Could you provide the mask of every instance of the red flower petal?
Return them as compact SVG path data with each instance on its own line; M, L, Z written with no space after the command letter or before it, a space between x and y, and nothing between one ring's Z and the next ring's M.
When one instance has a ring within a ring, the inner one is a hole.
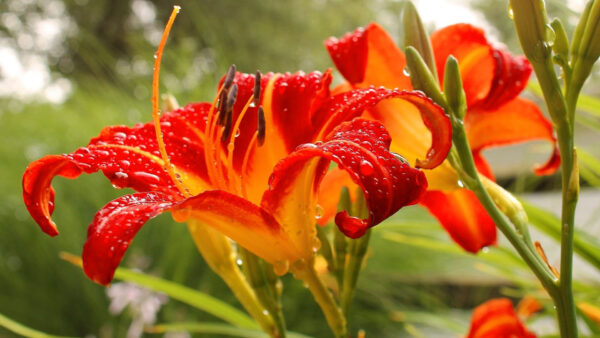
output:
M557 148L552 125L543 115L539 108L531 101L519 97L493 110L487 111L468 111L465 120L465 127L470 145L475 154L486 148L517 143L536 139L549 141L554 147L553 154L546 164L536 168L536 174L552 174L560 164L560 157Z
M184 221L190 217L214 228L233 239L239 244L272 263L282 260L296 260L300 258L299 253L275 219L263 209L238 196L219 190L205 192L184 200L173 201L171 196L154 192L138 193L121 197L109 203L97 213L88 230L88 237L82 254L85 272L93 280L104 285L110 283L116 269L134 237L142 226L150 219L165 211L173 211L173 217L180 221Z
M491 90L496 68L493 49L488 43L482 30L467 24L456 24L444 28L433 33L431 37L432 46L436 61L436 67L438 71L440 82L444 77L444 71L447 58L451 55L458 59L463 86L469 107L473 106L479 103L487 97Z
M179 196L179 192L164 169L157 147L154 126L149 123L131 128L124 126L115 126L104 128L98 137L93 138L87 147L80 148L71 154L50 155L31 163L27 168L23 177L23 197L28 210L44 232L54 236L59 233L50 217L53 211L54 199L51 181L56 175L76 179L82 172L93 173L99 170L117 187L129 187L139 191L157 191ZM210 106L204 103L192 104L163 116L161 122L166 145L171 161L181 175L182 179L191 190L196 193L206 188L207 180L202 141L205 120L204 118Z
M410 79L403 73L406 63L404 55L384 29L375 23L371 23L365 29L359 28L353 33L349 33L340 39L332 37L324 43L337 68L348 81L356 87L381 86L389 88L412 89Z
M114 273L131 241L145 222L172 207L174 203L169 195L155 192L145 192L124 196L114 200L98 211L88 229L88 236L82 254L84 271L88 277L99 284L106 285L110 283L113 277Z
M467 338L535 338L536 335L528 331L518 318L513 309L511 301L505 298L500 298L488 301L478 306L473 312L471 323L471 327Z
M288 153L294 150L297 145L313 141L314 131L317 126L313 125L313 116L317 110L329 96L329 86L332 80L331 71L328 71L323 74L319 72L314 72L307 74L301 72L294 74L285 74L278 77L273 84L273 92L270 113L272 114L273 128L277 129L285 143ZM264 113L269 114L268 108ZM265 117L269 120L268 116Z
M340 168L346 170L356 184L362 188L370 211L368 219L362 220L348 216L346 212L338 213L335 224L348 236L354 238L362 236L368 228L378 224L403 206L416 203L424 191L427 185L424 175L421 171L411 168L389 152L390 138L384 127L379 122L356 119L341 125L328 137L324 143L308 144L298 147L296 151L281 161L274 169L270 182L271 189L264 194L262 204L264 208L271 211L284 227L288 226L288 232L300 231L298 242L312 246L311 240L315 230L307 231L314 228L314 220L310 219L315 215L316 194L321 180L328 167L329 160L336 162ZM293 224L308 219L307 224Z
M396 99L412 106L419 111L424 124L432 133L432 144L426 155L425 160L416 160L416 167L431 169L441 164L446 157L451 147L451 126L448 118L440 106L434 103L421 92L412 92L370 87L365 89L358 89L336 95L322 107L316 116L321 119L328 119L326 123L323 123L324 127L320 134L325 135L340 123L360 115L364 110L371 109L375 118L385 120L390 112L383 109L379 111L377 104L387 99ZM405 112L401 110L392 112L401 117ZM397 138L407 138L409 135L393 135ZM411 128L411 124L404 127Z
M465 189L460 189L447 193L439 191L427 191L424 196L421 202L440 222L449 234L453 240L466 250L473 253L477 252L482 248L496 243L496 228L494 223L473 192Z
M487 40L482 30L468 24L456 24L444 28L433 33L431 37L433 49L436 59L436 65L441 79L443 79L444 69L447 57L452 55L458 59L465 92L469 108L477 108L487 109L497 107L515 98L525 87L530 76L532 69L526 58L521 56L514 56L507 52L493 47Z

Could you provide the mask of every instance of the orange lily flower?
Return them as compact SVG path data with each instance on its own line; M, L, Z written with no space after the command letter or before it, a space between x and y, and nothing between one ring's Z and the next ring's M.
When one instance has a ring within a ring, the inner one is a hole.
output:
M458 24L436 31L431 38L439 78L443 79L444 66L448 56L453 55L458 59L468 107L465 119L465 128L479 172L493 179L493 175L487 163L480 153L487 148L537 139L545 140L553 144L554 151L549 161L535 170L536 174L551 174L559 167L560 160L551 124L534 103L517 96L525 87L531 73L531 67L526 59L493 47L487 40L482 30L467 24ZM336 66L348 82L334 90L342 91L375 85L408 90L412 89L411 81L405 71L406 63L404 55L387 33L377 23L372 23L365 28L360 28L342 38L329 38L325 44ZM494 244L496 240L496 227L472 192L461 188L457 174L447 160L436 168L425 172L430 186L421 203L438 219L453 239L467 251L476 252L485 246ZM418 113L397 102L381 103L366 112L363 117L382 121L393 137L391 150L403 154L412 164L419 165L416 159L424 154L429 144L436 141L427 128L418 117Z
M535 338L536 335L528 331L519 319L514 310L511 301L505 298L493 299L482 304L475 308L473 312L470 330L466 338Z
M54 192L50 182L56 175L73 179L84 173L102 172L114 186L132 188L139 192L112 200L98 212L90 225L82 256L85 274L98 283L108 284L134 236L147 220L169 210L178 222L191 218L217 230L278 268L282 275L293 262L312 259L317 244L315 222L318 188L332 160L363 190L370 212L367 219L357 219L342 211L335 216L338 227L349 237L358 237L403 206L417 203L428 185L422 171L412 168L389 150L391 139L381 123L354 118L381 101L398 101L418 108L430 126L447 125L447 119L442 110L422 94L379 88L359 89L332 96L329 90L332 72L284 74L249 75L231 71L223 80L213 103L193 103L162 115L159 123L105 127L88 145L68 154L46 156L30 164L23 176L23 195L28 211L44 232L54 237L59 233L51 217L54 207ZM161 149L165 150L172 167L166 165Z

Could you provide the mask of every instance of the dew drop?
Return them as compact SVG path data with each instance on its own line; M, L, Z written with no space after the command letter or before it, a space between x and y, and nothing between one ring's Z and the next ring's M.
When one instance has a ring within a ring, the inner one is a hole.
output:
M177 222L185 222L191 215L191 210L187 209L178 209L172 211L172 218Z
M288 272L289 268L289 261L276 261L273 265L273 270L276 275L281 276L285 275Z
M236 264L239 266L242 266L243 262L241 258L237 258L236 260Z
M403 74L408 77L410 77L410 71L407 65L403 70Z
M265 311L264 309L262 313L266 316L270 315L269 314L269 311L265 309Z
M315 218L316 220L320 220L323 216L323 211L324 213L323 207L321 205L317 204L315 208Z
M364 160L362 160L359 166L359 170L361 174L368 176L373 174L374 170L374 168L370 161Z
M234 136L235 138L236 136L236 138L240 136L240 130L239 127L236 131L235 135Z
M457 184L460 188L464 188L464 184L460 179L459 181L458 179Z

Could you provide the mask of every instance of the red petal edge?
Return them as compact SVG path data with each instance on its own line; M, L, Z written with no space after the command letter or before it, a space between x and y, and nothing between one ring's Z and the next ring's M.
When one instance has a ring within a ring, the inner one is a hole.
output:
M416 203L427 189L427 182L424 174L419 170L411 168L389 151L391 138L381 123L357 118L350 122L343 123L335 129L323 143L301 145L291 154L277 164L270 179L270 189L263 195L262 206L268 210L275 210L282 195L288 194L295 181L297 175L308 161L314 157L323 157L314 182L315 193L327 169L327 161L332 160L348 173L354 182L360 186L366 199L369 210L369 218L364 220L349 216L346 211L338 213L335 218L337 226L347 237L356 238L363 236L367 229L378 224L404 206Z
M489 338L504 337L527 338L534 338L537 336L527 330L514 311L512 303L508 298L499 298L490 300L478 306L474 309L471 321L471 326L467 338Z
M467 251L472 253L476 253L484 247L495 244L497 236L495 224L478 200L474 193L465 189L460 189L446 193L439 191L427 191L422 198L421 202L439 221L454 241Z
M112 280L114 273L130 243L141 227L150 219L160 214L174 205L174 203L169 195L155 192L144 192L121 197L110 202L97 212L88 229L88 234L82 255L84 271L89 278L102 285L108 285Z
M325 45L336 67L350 83L359 83L363 81L365 74L368 51L368 38L367 40L368 31L361 27L350 33L341 38L331 37L325 41Z

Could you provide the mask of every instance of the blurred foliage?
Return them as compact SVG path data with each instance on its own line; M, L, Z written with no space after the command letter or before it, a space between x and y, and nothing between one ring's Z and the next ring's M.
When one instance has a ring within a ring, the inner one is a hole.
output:
M131 321L130 314L110 315L104 288L89 281L79 269L59 259L59 251L80 253L85 239L87 224L98 209L108 201L127 192L112 189L101 175L82 176L75 182L59 178L54 183L57 192L55 218L62 235L51 239L41 232L27 214L21 198L21 177L27 163L47 154L68 152L85 143L106 125L131 124L150 119L150 88L153 54L163 25L173 4L157 0L47 0L5 0L0 3L0 42L17 50L24 60L32 54L45 59L51 67L51 78L67 77L75 89L63 105L23 102L9 98L0 98L0 189L3 193L0 199L0 313L38 330L63 335L110 337L123 337ZM351 333L364 328L370 337L421 336L446 336L466 333L471 309L488 298L507 295L516 299L527 293L539 294L539 288L512 251L499 246L476 256L464 253L453 244L431 216L417 206L405 209L374 231L367 265L359 280L355 303L349 318ZM270 71L323 70L332 66L321 42L329 36L340 36L372 20L384 20L392 33L397 32L396 19L401 2L356 0L252 1L221 0L178 1L182 9L170 37L163 61L161 91L175 93L180 103L212 99L217 82L230 64L235 63L243 72ZM151 221L139 233L122 265L140 270L212 295L241 308L226 286L205 266L185 229L165 215ZM302 285L286 275L283 301L289 330L320 337L328 336L329 332L320 311ZM159 313L158 323L191 322L214 322L219 319L172 299ZM501 39L518 52L518 48L509 15L497 15L499 9L485 1L471 1L498 30ZM52 17L65 23L64 41L58 44L28 43L27 35L34 37L38 21ZM599 186L598 159L590 155L583 157L582 176L593 186ZM529 176L518 176L515 185L519 191L531 191L544 183ZM559 1L548 1L550 12L563 16L570 28L573 14ZM587 114L598 124L599 104L589 100L593 114ZM227 330L228 328L208 325L197 328ZM586 297L598 294L589 285ZM0 327L0 337L11 336Z

